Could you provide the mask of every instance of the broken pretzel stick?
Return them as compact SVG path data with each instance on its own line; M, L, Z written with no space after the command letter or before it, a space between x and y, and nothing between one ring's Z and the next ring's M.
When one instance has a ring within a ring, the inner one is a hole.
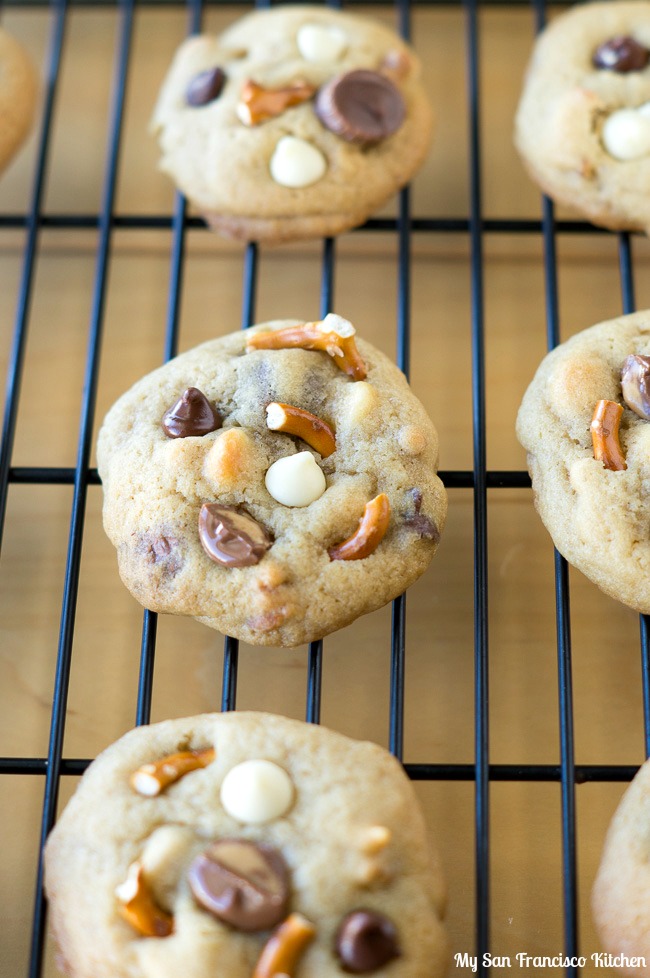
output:
M142 863L136 861L130 867L126 880L116 888L115 894L120 902L119 911L121 915L142 937L165 937L170 935L174 929L173 918L170 914L156 905L145 878Z
M278 978L285 975L292 978L300 956L315 937L316 930L307 918L298 913L291 913L274 931L262 950L254 971L252 978Z
M284 87L276 89L268 89L249 79L243 85L236 111L239 118L245 125L253 126L281 114L286 109L300 104L312 98L316 91L316 87L306 82L298 80Z
M323 351L332 357L339 368L355 380L363 380L367 375L366 366L358 351L354 338L356 331L350 322L337 315L329 313L322 321L310 322L277 330L271 330L253 333L247 337L247 350L269 349L273 350L295 348Z
M158 795L169 785L175 782L191 771L208 766L215 759L215 751L213 747L202 750L186 751L166 756L155 762L145 764L131 775L131 785L139 794L151 797Z
M602 399L596 405L590 427L593 445L594 459L602 462L605 468L611 470L625 470L627 466L619 441L619 427L623 409L621 405L614 401Z
M386 533L390 519L390 506L388 497L382 493L366 504L364 513L355 532L349 537L340 543L330 548L328 552L331 560L353 560L365 558L374 552Z
M328 424L316 416L304 410L284 403L273 402L266 406L267 420L267 425L270 430L278 431L293 435L298 437L320 454L322 458L326 458L336 450L336 444L334 432Z

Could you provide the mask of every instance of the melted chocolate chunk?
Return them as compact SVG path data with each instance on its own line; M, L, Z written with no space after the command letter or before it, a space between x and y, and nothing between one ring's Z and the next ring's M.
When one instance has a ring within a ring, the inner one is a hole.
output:
M401 93L389 78L377 72L359 68L334 78L319 90L315 105L316 114L325 127L347 141L369 144L376 143L389 136L401 126L405 116L405 106Z
M155 566L166 575L172 577L180 570L183 562L178 546L178 540L170 536L149 532L143 534L139 539L137 546L138 553L142 555L147 563Z
M218 66L198 73L190 81L186 90L186 103L193 107L200 107L214 100L219 97L226 81L226 75L222 68Z
M628 407L645 420L650 420L650 357L639 355L629 355L624 362L621 371L621 383L623 398Z
M419 513L421 508L423 496L421 490L415 487L414 487L408 491L413 500L415 512Z
M281 854L271 846L243 840L219 840L194 860L188 871L189 885L197 902L220 920L241 931L258 931L273 927L286 917L289 894L289 873Z
M166 537L162 536L161 537L153 539L149 550L150 559L154 563L163 562L168 559L172 551L172 546L169 540Z
M595 67L615 71L619 73L625 73L643 70L646 66L650 57L650 51L630 36L616 36L609 39L599 46L594 53L592 61Z
M400 952L395 925L385 916L375 911L361 909L352 912L344 918L338 930L335 940L336 952L345 971L355 974L367 974L380 968L392 960L400 956Z
M213 561L228 567L242 567L256 565L273 543L273 536L247 513L234 507L215 503L205 503L201 508L199 519L199 538L206 553Z
M424 514L416 513L405 517L404 524L416 532L421 539L428 539L433 541L437 544L440 539L440 531L434 522Z
M193 436L202 436L221 427L221 418L212 405L201 391L193 387L186 389L177 402L164 413L161 423L164 431L171 438L179 438Z
M414 488L409 491L414 503L414 512L406 514L403 519L404 525L415 531L421 539L433 540L438 545L440 538L440 531L436 524L426 515L421 513L422 497L422 493L418 488Z

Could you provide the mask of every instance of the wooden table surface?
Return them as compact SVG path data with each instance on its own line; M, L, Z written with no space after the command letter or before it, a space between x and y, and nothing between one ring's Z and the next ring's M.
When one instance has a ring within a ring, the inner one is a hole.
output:
M489 758L496 765L559 765L556 629L552 545L534 510L530 488L488 490ZM0 567L0 756L47 757L73 487L11 482ZM474 522L472 489L449 489L449 520L440 548L428 572L408 593L404 761L471 765L474 761ZM86 356L99 268L97 227L44 227L38 233L22 386L12 467L73 467L76 462ZM101 522L101 487L88 488L63 756L89 759L134 724L143 612L122 585ZM490 923L494 955L557 954L564 950L561 791L558 781L494 780L490 789ZM471 239L463 228L457 232L429 231L412 235L411 308L411 382L440 430L442 470L470 471L472 462ZM547 345L542 237L534 227L529 233L486 232L482 237L483 259L487 469L524 470L526 461L513 432L518 403ZM639 617L604 595L575 570L570 575L575 760L578 764L638 765L644 756ZM42 207L47 215L97 215L101 207L110 135L111 94L121 19L114 8L81 6L68 13ZM172 237L168 229L115 227L110 239L95 427L118 395L163 359ZM470 208L466 19L457 6L416 7L411 27L436 115L435 143L410 195L414 217L467 218ZM484 218L540 218L542 203L511 146L512 119L535 24L529 8L489 6L479 15L481 174ZM146 128L160 80L188 25L184 10L157 6L137 9L133 31L115 205L117 215L170 215L173 187L156 169L157 148ZM391 610L386 607L325 640L321 722L350 735L388 744ZM41 775L0 776L2 822L0 975L12 978L27 974L44 782ZM396 351L397 235L359 230L337 239L334 308L391 357ZM473 952L475 936L475 792L472 780L417 782L432 837L440 849L449 885L448 923L453 953ZM245 249L198 228L188 231L180 319L180 350L240 327ZM152 720L219 709L224 642L218 634L189 619L159 618ZM622 312L616 235L560 233L557 238L561 337ZM259 249L255 318L318 317L322 244ZM304 717L307 652L241 646L237 706ZM605 782L576 786L578 920L583 955L599 949L589 910L589 894L605 830L625 785ZM25 227L0 224L0 359L5 377L24 267ZM25 214L30 208L41 117L29 143L0 180L0 214ZM53 16L46 8L6 5L2 24L21 38L44 71ZM638 308L650 305L649 244L636 236L632 242ZM218 31L242 10L222 5L205 13L205 26ZM60 805L74 788L74 776L63 777ZM56 974L50 946L42 974ZM367 12L394 23L390 7Z

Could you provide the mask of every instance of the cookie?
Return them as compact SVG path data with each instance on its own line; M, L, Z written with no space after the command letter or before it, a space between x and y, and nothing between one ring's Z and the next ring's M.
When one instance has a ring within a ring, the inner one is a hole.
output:
M592 892L592 908L594 918L605 952L602 956L607 964L623 974L641 978L650 975L650 764L645 762L623 796L608 831L600 864Z
M32 125L35 109L37 93L37 79L35 70L27 53L19 42L4 30L0 28L0 172L4 169L26 138Z
M431 112L420 78L420 64L415 52L392 31L375 21L319 6L295 5L254 12L241 19L219 36L193 36L182 44L163 83L151 124L161 147L161 166L216 231L230 237L248 240L282 241L335 234L362 223L412 177L426 156L430 140Z
M444 973L447 954L443 925L444 886L437 858L429 847L416 795L400 764L378 745L353 740L319 726L260 713L227 713L172 720L133 730L102 753L89 768L49 838L45 850L45 873L51 923L67 974L74 978L213 978L218 975L230 978L338 978L351 973L396 978L437 978Z
M650 612L650 535L648 531L648 496L650 484L650 310L606 321L576 334L545 357L523 399L517 421L517 436L527 452L537 508L558 550L606 593L643 614Z
M555 200L574 208L594 223L608 228L647 231L650 227L650 201L647 191L650 180L650 2L608 2L579 5L558 17L539 36L532 55L516 117L515 143L533 179Z
M152 610L193 616L215 628L256 645L292 646L320 638L396 597L425 570L437 546L446 516L446 493L436 474L438 451L437 433L398 367L371 345L356 338L353 325L332 313L319 322L277 321L227 335L184 353L135 384L109 411L98 438L97 458L104 489L104 527L117 549L121 578L137 599Z

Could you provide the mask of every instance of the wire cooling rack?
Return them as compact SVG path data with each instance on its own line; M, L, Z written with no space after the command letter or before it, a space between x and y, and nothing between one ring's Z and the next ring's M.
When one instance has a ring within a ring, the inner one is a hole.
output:
M90 759L66 757L63 752L88 491L100 483L91 458L112 240L118 231L167 230L172 240L163 359L173 357L177 351L188 233L204 229L201 221L188 215L183 198L177 195L172 214L145 215L116 212L116 184L135 12L157 3L99 0L93 6L116 7L118 20L103 191L97 214L52 213L44 204L59 82L64 63L66 28L72 10L93 5L82 0L5 3L7 9L18 6L48 10L50 36L45 68L46 83L30 203L25 213L0 213L0 234L24 231L14 328L11 341L0 459L0 533L5 529L9 494L26 485L73 488L47 757L1 756L1 776L32 775L44 784L40 845L55 821L62 778L82 774ZM576 786L588 782L628 782L640 757L629 764L576 764L568 571L564 560L555 553L555 574L559 756L549 762L532 764L492 763L490 749L488 558L488 501L494 489L526 490L531 486L526 471L489 469L487 461L484 245L486 234L542 237L548 348L560 342L557 236L598 236L604 234L577 220L555 220L553 205L543 198L540 218L485 217L482 198L481 9L499 5L476 2L438 4L430 0L395 3L394 13L402 35L410 38L413 10L446 6L463 11L466 82L469 212L457 217L413 216L409 188L401 192L395 217L374 217L356 235L384 234L394 238L397 275L396 361L409 374L412 312L412 250L414 236L459 237L467 244L470 302L472 428L472 469L440 472L447 489L471 490L473 499L474 683L474 759L471 763L410 762L404 755L406 651L406 602L403 596L394 602L390 627L389 746L415 781L473 783L475 832L474 921L465 946L451 949L477 955L479 975L494 973L482 960L491 950L491 786L497 782L534 782L559 784L563 893L558 901L563 937L558 952L570 959L579 957ZM12 457L21 408L21 387L42 234L73 229L96 231L92 304L88 333L83 339L86 357L75 467L15 466ZM144 612L135 723L147 723L151 712L158 620L156 614ZM258 272L264 257L253 242L244 250L241 325L244 329L255 321ZM324 643L316 641L307 648L306 720L320 722ZM32 978L42 974L47 912L42 894L41 862L36 880L30 959L27 972ZM239 647L236 640L225 638L221 709L236 709ZM632 240L625 233L617 238L623 312L635 309ZM321 316L331 309L337 260L336 243L328 239L322 243L320 301ZM640 621L645 753L650 753L650 667L647 618ZM188 33L198 30L209 3L190 2L186 5L171 2L159 5L186 11ZM541 28L547 15L541 1L530 8L535 28ZM553 971L570 976L591 971L571 962Z

